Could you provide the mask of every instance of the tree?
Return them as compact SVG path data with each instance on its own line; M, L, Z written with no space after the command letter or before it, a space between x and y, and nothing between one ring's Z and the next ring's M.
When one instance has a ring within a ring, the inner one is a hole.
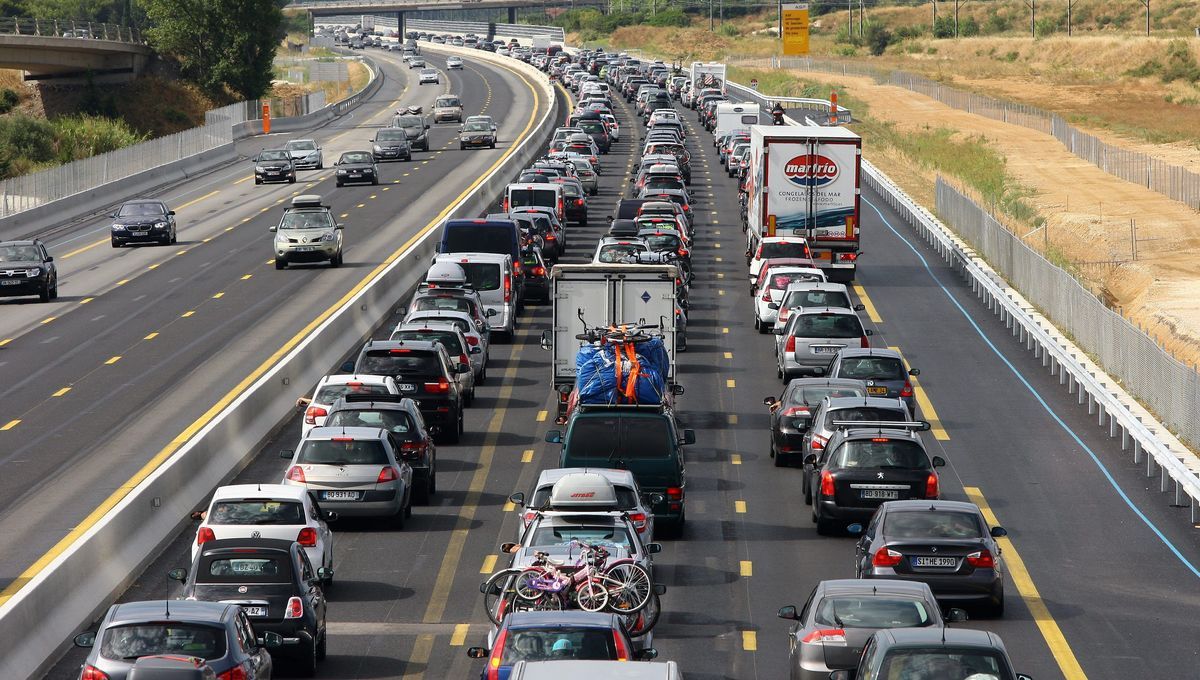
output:
M210 95L223 98L229 91L248 100L262 96L271 87L273 59L277 45L282 38L282 14L278 0L141 0L152 27L146 31L151 46L162 55L177 60L184 75L198 84Z

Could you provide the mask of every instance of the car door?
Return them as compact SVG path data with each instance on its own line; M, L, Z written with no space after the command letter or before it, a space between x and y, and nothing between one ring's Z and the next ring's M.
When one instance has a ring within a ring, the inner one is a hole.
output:
M246 615L243 611L239 611L234 621L238 642L241 649L251 667L250 679L255 680L272 677L273 668L272 659L265 647L259 645L255 632Z
M324 595L317 578L316 572L302 549L296 552L299 559L299 565L302 591L305 595L308 605L314 613L315 628L313 632L315 636L319 636L321 630L325 629L326 611L326 605Z
M860 576L867 571L868 563L872 554L871 545L878 533L884 512L882 509L875 512L855 547L856 575Z
M313 493L309 491L306 495L306 511L315 527L324 548L324 562L322 566L333 567L333 533L325 520L325 513L320 507Z

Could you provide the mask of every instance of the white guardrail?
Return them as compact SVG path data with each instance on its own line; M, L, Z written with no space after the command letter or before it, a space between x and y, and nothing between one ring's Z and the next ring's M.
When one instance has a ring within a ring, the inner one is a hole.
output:
M424 266L413 266L432 257L439 233L434 222L402 251L392 256L365 281L346 295L336 311L314 321L312 331L293 346L285 346L278 351L278 360L171 456L150 472L75 542L29 578L29 582L0 607L0 679L15 680L37 676L60 656L75 633L95 620L138 575L143 567L186 525L188 512L205 502L214 489L248 464L261 441L293 411L296 391L316 383L393 310L399 297L414 287L424 274ZM554 102L555 93L546 75L516 60L477 51L429 45L429 49L469 54L472 59L502 62L533 82L548 105L526 138L454 204L445 209L439 218L474 217L491 206L515 171L535 159L559 117Z

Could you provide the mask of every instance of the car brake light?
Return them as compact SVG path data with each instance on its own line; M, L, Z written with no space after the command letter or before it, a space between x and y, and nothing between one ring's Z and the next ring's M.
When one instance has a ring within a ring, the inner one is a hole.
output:
M616 661L628 661L629 657L629 651L620 633L614 629L613 634L614 643L616 654Z
M846 634L844 629L819 629L811 632L801 639L803 643L814 644L826 644L830 643L837 644L845 644L847 640Z
M684 496L684 490L680 487L668 487L666 490L666 494L669 500L676 501L682 500Z
M906 381L899 395L903 398L908 398L913 396L913 389L912 384Z
M975 568L995 568L994 556L986 549L966 555L966 562Z
M286 478L291 481L303 484L306 483L305 474L300 466L292 466L287 473Z
M878 550L874 555L872 559L872 565L876 567L894 567L899 565L903 556L902 554L889 548L885 547Z
M477 346L479 343L479 338L472 336L466 336L467 343L471 346Z
M381 470L377 478L376 483L384 483L394 481L400 478L396 469L391 466L384 466Z
M584 205L584 198L580 198L575 200L576 206L580 206Z
M872 438L871 441L877 443L885 443L891 440L887 439L889 438L878 437L876 438Z
M412 350L406 349L390 349L389 354L395 355L404 354L408 354L412 353Z
M525 513L523 519L524 525L530 523L537 515L537 511L530 510Z
M249 677L245 669L242 665L238 665L218 675L216 680L249 680Z
M629 519L634 525L638 533L643 533L647 527L647 517L645 513L633 513L629 515Z
M507 636L507 629L502 627L494 642L486 671L486 676L487 680L499 680L499 669ZM506 603L503 599L497 604L499 610L497 614L498 619L503 616Z
M200 527L197 533L197 537L196 539L197 545L202 545L209 541L215 540L215 532L209 527Z
M350 381L345 384L353 388L359 388L363 387L364 383L360 381Z
M83 670L80 677L80 680L110 680L110 676L89 664L84 666Z
M810 410L806 407L798 406L794 406L786 409L781 415L783 417L805 415L810 415Z
M861 348L869 348L870 344L867 336L865 334L860 337L860 344Z
M856 261L857 255L856 253L839 253L839 260L852 262Z
M511 277L506 276L504 280L504 302L511 302Z
M555 241L557 240L557 236L553 233L549 233L544 236L544 240L551 241Z
M764 286L764 291L761 300L765 302L771 302L771 293L770 288Z
M465 353L461 353L458 357L458 363L461 365L465 365L469 364L469 356Z
M925 495L929 499L936 499L939 495L939 478L936 473L930 472L927 477Z
M778 317L781 322L786 321L790 315L790 308L784 308L779 311Z
M300 597L293 596L289 600L286 607L284 615L284 619L295 619L303 617L303 602Z
M509 200L507 197L503 200L502 207L502 212L509 212Z
M441 378L436 382L428 382L424 383L424 387L427 392L436 393L448 393L450 390L450 383L445 378Z
M424 440L418 441L408 441L402 442L400 447L402 458L409 460L419 459L424 450L426 445Z
M339 442L352 442L355 440L351 437L332 437L330 441Z
M303 547L316 547L318 535L315 529L311 527L306 527L301 529L297 537L296 542Z
M834 483L835 479L834 474L828 471L823 471L821 475L821 481L820 492L822 496L834 497L835 493L835 487Z
M786 343L785 348L785 352L790 353L794 353L796 350L796 340L795 336L789 336Z
M328 415L328 411L324 408L319 406L309 406L305 412L305 424L315 425L316 423L315 419L318 417L325 417Z
M532 275L540 277L545 276L546 272L545 267L539 265L532 268Z

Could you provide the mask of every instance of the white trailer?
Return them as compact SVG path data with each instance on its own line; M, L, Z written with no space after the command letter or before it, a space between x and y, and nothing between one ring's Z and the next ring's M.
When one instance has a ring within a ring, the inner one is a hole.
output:
M726 93L726 64L718 62L693 62L691 66L692 89L696 91L709 88L719 88L722 93Z
M748 129L752 126L760 125L760 106L756 103L744 103L722 102L717 104L715 112L715 126L713 130L714 140L723 134L735 129Z

